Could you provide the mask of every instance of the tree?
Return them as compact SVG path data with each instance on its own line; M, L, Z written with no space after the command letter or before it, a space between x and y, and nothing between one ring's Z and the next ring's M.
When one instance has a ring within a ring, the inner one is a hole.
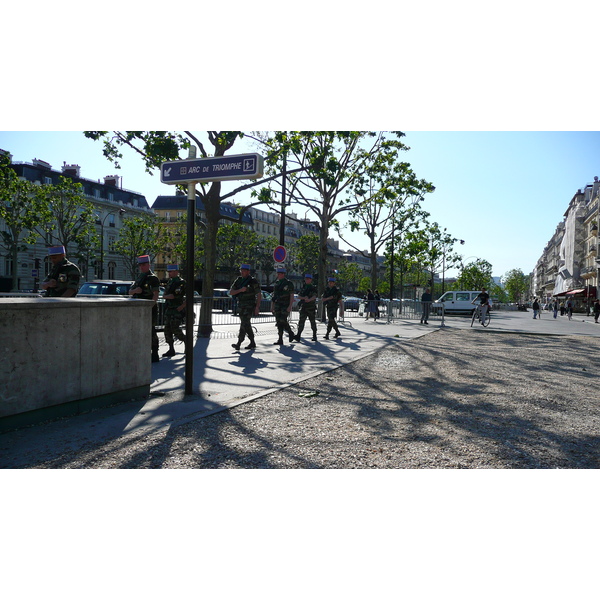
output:
M492 269L492 265L484 259L478 259L466 265L462 266L460 274L457 279L454 288L460 290L480 290L484 287L490 291L493 284Z
M218 231L217 238L217 254L216 258L218 267L225 270L229 279L233 279L239 269L239 265L247 262L255 256L259 238L258 234L253 230L246 226L238 223L229 223L221 226Z
M318 280L317 271L319 256L319 235L312 233L301 236L294 244L290 251L292 262L297 270L304 274L312 274L316 284Z
M510 301L518 303L523 302L528 291L529 287L529 276L524 275L521 269L512 269L505 274L503 283L509 297Z
M118 161L122 156L121 149L128 146L142 158L149 173L159 168L162 162L180 159L179 152L187 149L193 144L198 148L201 158L224 156L244 134L239 131L207 131L206 135L211 148L210 153L205 147L204 143L195 135L188 131L181 134L157 131L85 131L85 136L103 142L105 156L115 163L116 168L120 167ZM203 296L211 297L213 292L217 257L216 253L219 222L223 219L238 223L241 219L241 212L239 219L221 214L220 206L222 202L240 192L265 183L269 179L262 179L239 187L228 193L222 194L222 181L202 182L195 187L195 196L201 199L205 207L204 250ZM198 337L210 335L212 331L212 302L202 302L200 313L200 326L198 330Z
M404 134L399 132L321 131L313 132L285 131L276 133L263 141L269 151L268 165L272 171L287 169L288 162L298 170L287 178L290 184L289 196L298 204L312 211L320 222L319 257L317 268L319 294L324 291L327 269L327 243L330 227L335 225L340 215L360 207L367 199L356 192L361 181L376 164L384 165L392 157L396 157L398 150L407 149L399 140ZM264 200L271 199L271 189L262 189L261 193ZM388 139L389 132L393 139Z
M33 230L42 220L39 198L40 187L30 182L20 179L10 165L11 161L7 154L0 154L0 217L5 225L0 232L0 247L12 263L12 290L18 290L18 274L17 265L19 252L26 250L28 245L36 243L37 235Z
M339 236L342 240L371 261L371 286L373 290L378 287L377 256L389 242L398 243L406 231L411 228L424 213L419 207L425 193L433 192L434 186L424 180L418 180L408 163L397 162L398 155L391 152L384 156L385 161L376 160L368 167L364 176L358 179L353 186L354 194L365 199L350 214L349 228L353 231L363 231L369 242L369 253L360 250L343 237L341 229L337 227Z
M363 277L363 271L356 263L346 260L344 260L339 263L337 277L338 286L348 292L348 291L357 292L359 283Z
M35 228L36 232L42 237L46 245L50 246L63 245L69 253L69 246L74 244L77 248L75 253L78 258L84 258L87 254L90 247L97 247L99 240L95 226L97 218L94 205L84 197L83 186L67 177L61 176L57 185L47 184L39 188L41 222Z
M151 262L159 251L163 251L168 244L169 233L164 224L157 224L155 218L151 215L143 215L124 219L119 238L114 245L115 252L122 256L125 266L132 280L136 278L138 268L137 257L142 255L149 254Z

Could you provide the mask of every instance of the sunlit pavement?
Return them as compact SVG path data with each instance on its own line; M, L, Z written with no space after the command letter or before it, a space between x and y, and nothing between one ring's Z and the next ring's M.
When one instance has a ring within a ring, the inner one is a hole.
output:
M460 316L445 317L443 327L439 319L430 319L429 325L421 325L418 319L404 320L388 323L383 319L375 321L353 316L340 324L341 338L325 340L326 324L318 323L318 340L312 343L310 326L304 330L302 342L289 343L286 338L283 346L274 345L277 337L274 323L257 324L256 350L244 350L247 339L238 353L230 346L237 341L238 324L219 325L211 339L195 340L192 380L193 395L185 396L185 355L181 353L152 365L153 382L150 397L145 401L135 401L77 416L0 435L0 467L18 467L23 464L30 464L37 451L49 458L52 453L56 455L127 434L147 434L205 416L257 398L280 388L360 359L399 339L414 339L435 331L469 330L464 335L479 335L484 346L486 336L510 333L574 336L600 336L600 324L595 324L593 318L575 314L570 322L566 316L554 319L551 313L543 313L541 319L533 319L533 313L493 311L490 326L485 328L476 322L472 328L470 317ZM161 354L168 349L160 332ZM176 344L176 350L181 351L184 344Z

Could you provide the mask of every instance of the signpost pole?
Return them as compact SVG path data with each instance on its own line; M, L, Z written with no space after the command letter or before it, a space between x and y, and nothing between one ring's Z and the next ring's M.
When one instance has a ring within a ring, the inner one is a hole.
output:
M186 350L185 373L185 394L189 395L193 394L193 365L194 321L194 265L195 245L194 241L195 207L195 182L188 182L187 222L186 268ZM196 157L196 146L190 146L188 158L192 159Z

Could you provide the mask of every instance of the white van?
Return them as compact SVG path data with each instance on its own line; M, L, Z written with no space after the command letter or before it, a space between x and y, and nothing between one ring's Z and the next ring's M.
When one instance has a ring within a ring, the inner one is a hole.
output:
M475 307L472 303L475 298L482 292L479 291L448 291L441 296L436 302L444 304L444 309L446 313L461 312L471 313L475 308Z

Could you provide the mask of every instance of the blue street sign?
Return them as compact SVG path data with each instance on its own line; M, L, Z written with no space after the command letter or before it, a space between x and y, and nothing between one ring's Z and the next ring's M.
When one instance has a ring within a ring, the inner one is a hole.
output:
M254 179L262 177L264 168L263 157L257 154L242 154L229 156L182 160L162 163L161 168L161 182L168 184L177 184L197 182L205 182L231 180Z

